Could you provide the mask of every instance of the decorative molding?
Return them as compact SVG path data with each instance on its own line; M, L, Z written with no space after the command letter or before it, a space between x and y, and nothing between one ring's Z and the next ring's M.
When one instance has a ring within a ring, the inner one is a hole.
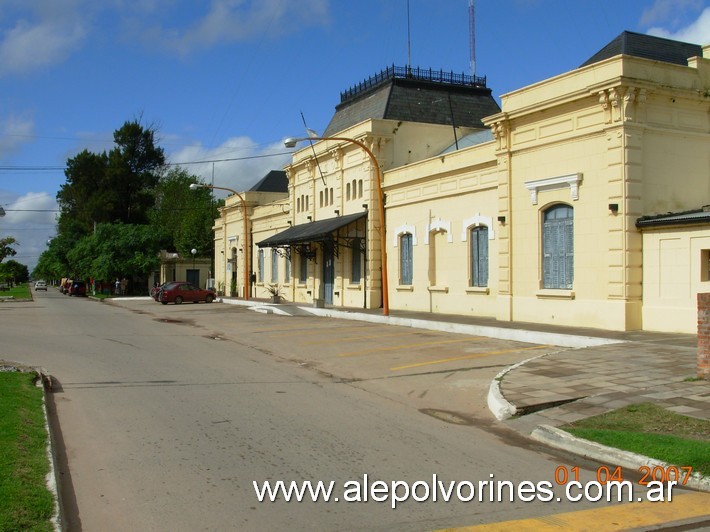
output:
M393 247L398 247L399 237L404 234L412 234L412 246L417 245L416 229L417 228L413 225L404 224L394 229L393 234Z
M435 221L431 223L427 224L425 237L424 244L428 245L430 241L430 234L433 232L445 232L447 235L447 242L452 243L453 239L451 232L451 221L444 221L439 218Z
M539 299L552 299L567 300L571 300L575 299L575 293L573 290L559 289L540 289L535 292L536 297Z
M483 216L478 214L466 219L462 221L461 241L463 242L467 241L469 232L472 227L485 226L488 228L488 240L495 240L495 232L492 217Z
M550 178L546 178L528 181L524 183L525 187L529 190L532 204L537 206L538 202L538 194L540 191L561 189L569 186L571 198L574 202L579 199L579 185L582 180L582 173L576 173L568 175Z
M429 286L428 289L429 292L433 292L448 293L449 291L449 287L447 286Z
M491 292L489 287L467 287L464 291L468 294L483 295L487 295Z

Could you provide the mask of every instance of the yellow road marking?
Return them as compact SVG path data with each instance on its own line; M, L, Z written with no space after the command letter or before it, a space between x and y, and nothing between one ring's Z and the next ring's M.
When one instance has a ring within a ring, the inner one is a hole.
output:
M441 340L412 344L401 345L389 347L381 347L343 353L336 356L341 357L357 356L363 354L375 352L387 351L412 348L431 345L438 345L452 343L469 342L484 339L481 337L469 337L467 338L448 340Z
M343 341L353 340L368 339L385 337L400 336L405 336L412 335L411 331L401 333L381 334L362 336L344 337L340 337L331 339L312 342L304 342L303 345L311 345L333 343L339 343Z
M646 528L656 525L701 517L707 517L710 506L710 494L696 492L674 496L671 502L646 502L621 504L602 508L555 514L543 517L517 520L465 527L444 529L448 531L468 532L479 531L508 531L513 530L517 532L534 531L538 532L568 530L597 530L614 531Z
M313 334L314 331L348 330L367 328L362 326L352 327L329 327L325 326L321 327L315 327L308 329L304 329L302 325L291 329L286 329L283 327L278 327L248 331L244 331L250 333L263 333L265 332L270 333L270 336L281 336L298 334L302 335L307 334ZM272 333L270 331L281 331L277 333Z
M417 363L401 366L390 368L391 371L395 371L399 370L425 366L449 362L453 361L470 359L508 353L513 352L540 349L550 347L549 345L539 345L535 346L529 347L486 352L482 353L474 353L472 354L425 362Z

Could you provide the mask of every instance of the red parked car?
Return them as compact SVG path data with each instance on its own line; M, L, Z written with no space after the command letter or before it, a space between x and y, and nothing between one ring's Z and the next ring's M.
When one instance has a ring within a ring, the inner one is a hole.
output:
M69 296L86 296L87 294L86 287L86 283L83 281L72 281L69 287L67 292Z
M212 303L216 298L216 293L212 290L201 289L187 282L171 282L163 284L157 299L164 305L172 302L176 304L180 304L184 302L191 302L196 303L202 301L206 303Z

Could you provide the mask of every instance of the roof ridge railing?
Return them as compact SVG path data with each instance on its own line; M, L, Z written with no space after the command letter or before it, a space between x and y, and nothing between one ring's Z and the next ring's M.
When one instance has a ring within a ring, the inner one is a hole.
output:
M486 88L486 77L468 75L463 73L459 74L452 71L446 72L442 70L424 69L418 67L414 68L410 66L404 67L399 67L392 65L352 87L346 91L341 92L341 102L345 101L361 93L371 89L391 79L408 79L445 84Z

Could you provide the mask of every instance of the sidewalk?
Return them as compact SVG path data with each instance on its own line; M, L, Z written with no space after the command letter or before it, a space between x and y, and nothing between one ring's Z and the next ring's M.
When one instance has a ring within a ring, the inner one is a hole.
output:
M383 323L457 333L469 334L573 348L529 359L502 371L491 383L488 402L491 412L511 429L551 446L595 459L614 459L616 464L633 467L653 462L648 459L596 445L592 448L555 428L564 424L636 403L651 402L680 414L710 420L710 382L693 380L696 376L697 336L692 334L677 334L640 331L624 332L523 323L502 322L489 318L402 311L391 311L389 316L383 316L381 310L314 308L287 303L274 305L256 300L248 301L224 298L224 303L250 306L257 311L290 315L308 314L334 318ZM710 492L710 479L700 479L694 487Z

